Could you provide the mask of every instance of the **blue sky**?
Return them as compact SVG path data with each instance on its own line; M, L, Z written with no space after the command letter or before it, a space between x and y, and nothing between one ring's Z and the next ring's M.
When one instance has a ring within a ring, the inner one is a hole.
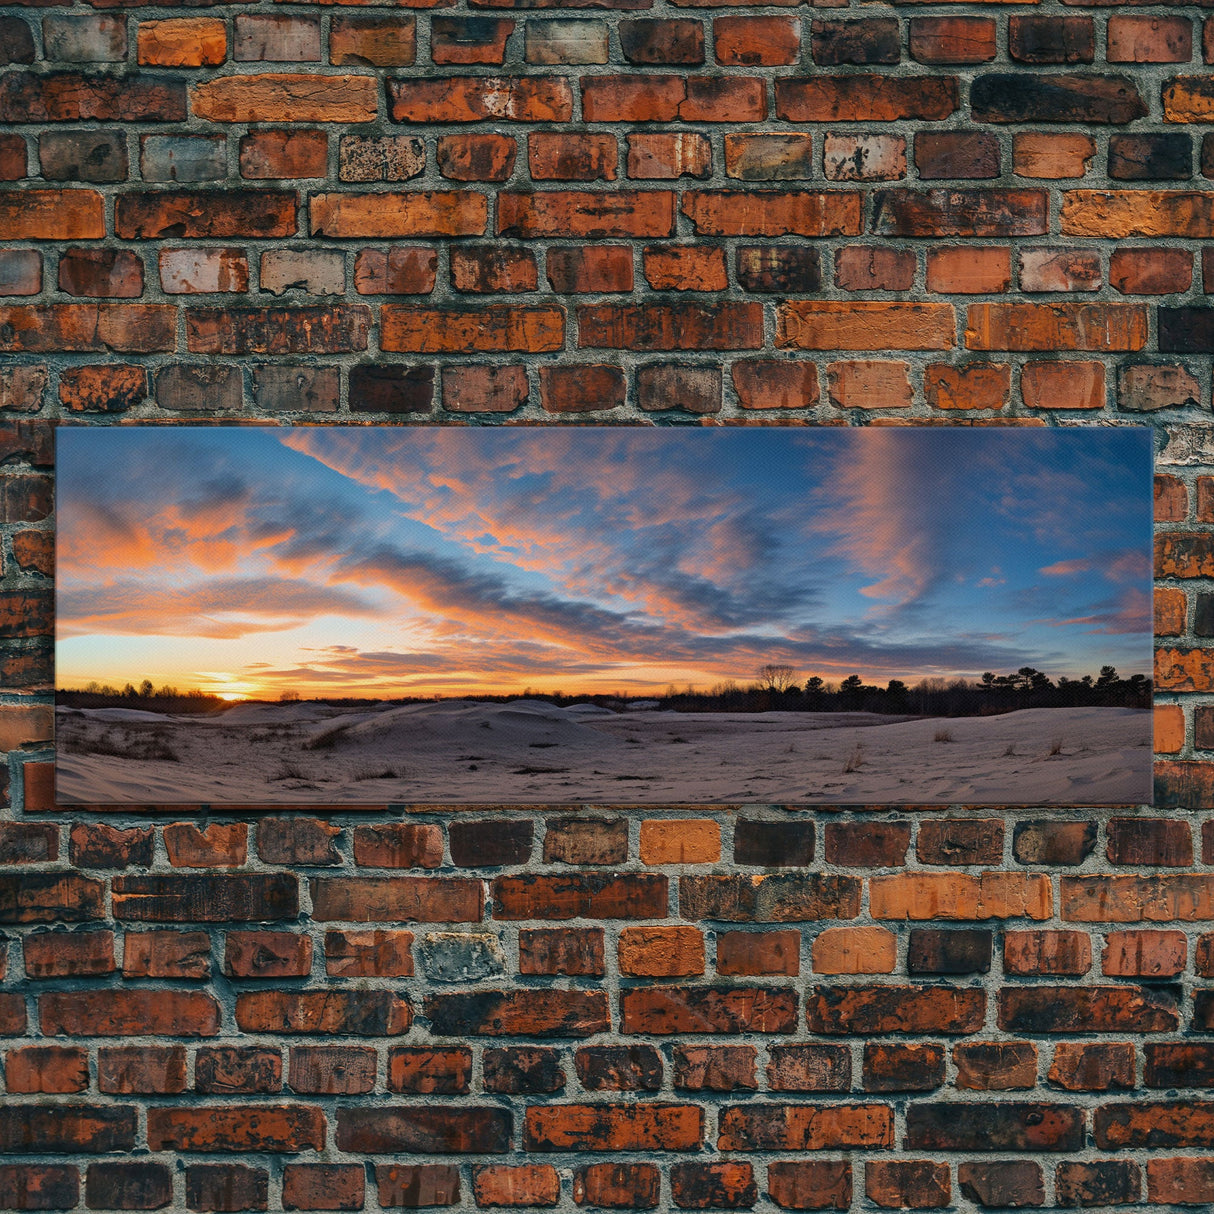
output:
M1035 667L1055 676L1094 673L1107 662L1124 674L1151 671L1151 444L1147 428L343 427L62 427L58 433L58 684L152 680L234 696L448 694L479 690L649 691L754 679L761 664L779 662L833 681L855 673L874 683Z

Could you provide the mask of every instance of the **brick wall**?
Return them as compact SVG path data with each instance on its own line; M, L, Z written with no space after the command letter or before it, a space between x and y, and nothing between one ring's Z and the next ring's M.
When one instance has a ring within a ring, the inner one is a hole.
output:
M1214 1202L1214 657L1214 431L1210 429L1214 262L1214 18L1204 4L701 5L643 0L396 5L39 3L0 16L0 440L0 918L0 1209L369 1210L433 1206L699 1209L1046 1208ZM140 419L326 421L1154 423L1157 428L1157 793L1155 809L733 807L347 810L56 812L51 791L52 426Z

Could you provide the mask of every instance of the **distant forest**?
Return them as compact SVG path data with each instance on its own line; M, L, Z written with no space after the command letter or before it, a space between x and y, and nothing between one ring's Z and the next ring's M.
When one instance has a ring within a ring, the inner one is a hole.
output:
M660 701L660 707L680 711L838 711L935 716L973 716L994 715L1027 708L1088 706L1150 708L1152 691L1151 680L1141 673L1122 679L1113 666L1103 666L1097 675L1073 679L1063 676L1055 682L1042 672L1027 666L1009 674L984 673L980 680L925 678L912 686L893 678L885 687L865 684L858 674L833 684L815 675L802 684L792 666L769 665L760 669L757 681L745 687L732 683L719 684L706 693L689 689L681 693L671 687Z
M664 695L650 696L564 694L527 689L522 694L481 694L452 697L491 702L537 698L560 706L590 702L617 709L641 699L661 710L688 712L753 712L774 711L850 712L934 716L993 716L1025 708L1089 706L1151 708L1152 681L1141 673L1123 679L1112 666L1104 665L1096 676L1053 679L1027 665L1010 674L984 673L979 680L928 678L911 685L895 678L883 687L866 683L854 674L835 684L814 675L802 683L794 667L772 664L761 668L755 681L745 686L729 680L706 690L668 688ZM198 690L183 691L167 686L157 688L146 678L139 686L129 683L122 689L94 682L81 689L60 689L56 702L74 708L131 707L153 712L210 715L230 706L228 701ZM381 698L323 697L316 701L336 706L353 706L381 702ZM416 696L392 698L398 704L429 702L443 697ZM300 694L288 690L280 696L281 703L299 702Z

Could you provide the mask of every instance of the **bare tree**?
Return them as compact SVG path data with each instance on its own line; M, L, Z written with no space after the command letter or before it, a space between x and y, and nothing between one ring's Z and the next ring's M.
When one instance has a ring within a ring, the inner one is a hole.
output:
M790 690L798 681L797 671L791 665L781 664L766 664L760 668L757 674L761 689L766 691L780 693Z

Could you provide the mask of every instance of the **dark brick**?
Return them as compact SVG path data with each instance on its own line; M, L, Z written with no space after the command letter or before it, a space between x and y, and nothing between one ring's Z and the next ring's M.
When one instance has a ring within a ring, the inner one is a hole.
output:
M941 1102L926 1104L911 1104L907 1110L905 1144L906 1148L948 1151L980 1151L1003 1150L1076 1152L1084 1145L1084 1111L1074 1106L1025 1102L970 1103Z
M1012 58L1021 62L1034 64L1091 63L1095 56L1094 24L1091 17L1025 16L1012 16L1009 20L1009 52Z
M1006 123L1044 122L1049 123L1088 123L1122 125L1147 115L1148 109L1132 79L1124 76L989 73L976 77L971 89L971 110L974 120L981 122Z
M1110 177L1121 180L1173 180L1190 178L1193 170L1191 137L1186 133L1162 134L1115 134L1111 136L1109 146L1108 172Z
M85 1197L87 1205L92 1209L149 1210L162 1208L170 1204L173 1194L172 1173L164 1164L128 1160L121 1163L91 1163L86 1172Z
M907 969L910 974L959 974L988 973L991 965L993 936L990 931L979 929L944 930L917 928L910 931L908 943Z
M1096 823L1092 821L1059 821L1037 820L1016 822L1013 835L1013 853L1018 863L1049 866L1081 864L1094 849L1096 841Z
M821 288L820 256L817 250L807 245L774 245L762 246L740 245L736 252L736 268L739 286L751 292L790 295L815 293Z
M413 412L428 412L432 409L434 390L434 368L430 366L409 367L396 364L362 364L351 368L349 375L349 403L351 411L400 413Z
M486 1091L513 1094L531 1094L560 1091L566 1084L566 1074L560 1063L560 1054L556 1049L519 1047L486 1049L482 1059L484 1087Z
M739 864L768 867L805 867L812 862L814 855L814 825L812 821L771 821L743 817L734 824L734 861Z
M498 819L494 820L452 822L447 830L452 862L459 867L485 867L524 864L530 858L533 830L532 821L525 819Z
M811 25L811 46L814 62L820 66L835 66L849 64L895 64L899 62L901 41L898 21L895 17L861 20L814 20Z
M946 1055L942 1046L932 1043L902 1044L880 1044L870 1043L865 1045L863 1059L863 1089L871 1092L931 1091L939 1087L945 1082Z

